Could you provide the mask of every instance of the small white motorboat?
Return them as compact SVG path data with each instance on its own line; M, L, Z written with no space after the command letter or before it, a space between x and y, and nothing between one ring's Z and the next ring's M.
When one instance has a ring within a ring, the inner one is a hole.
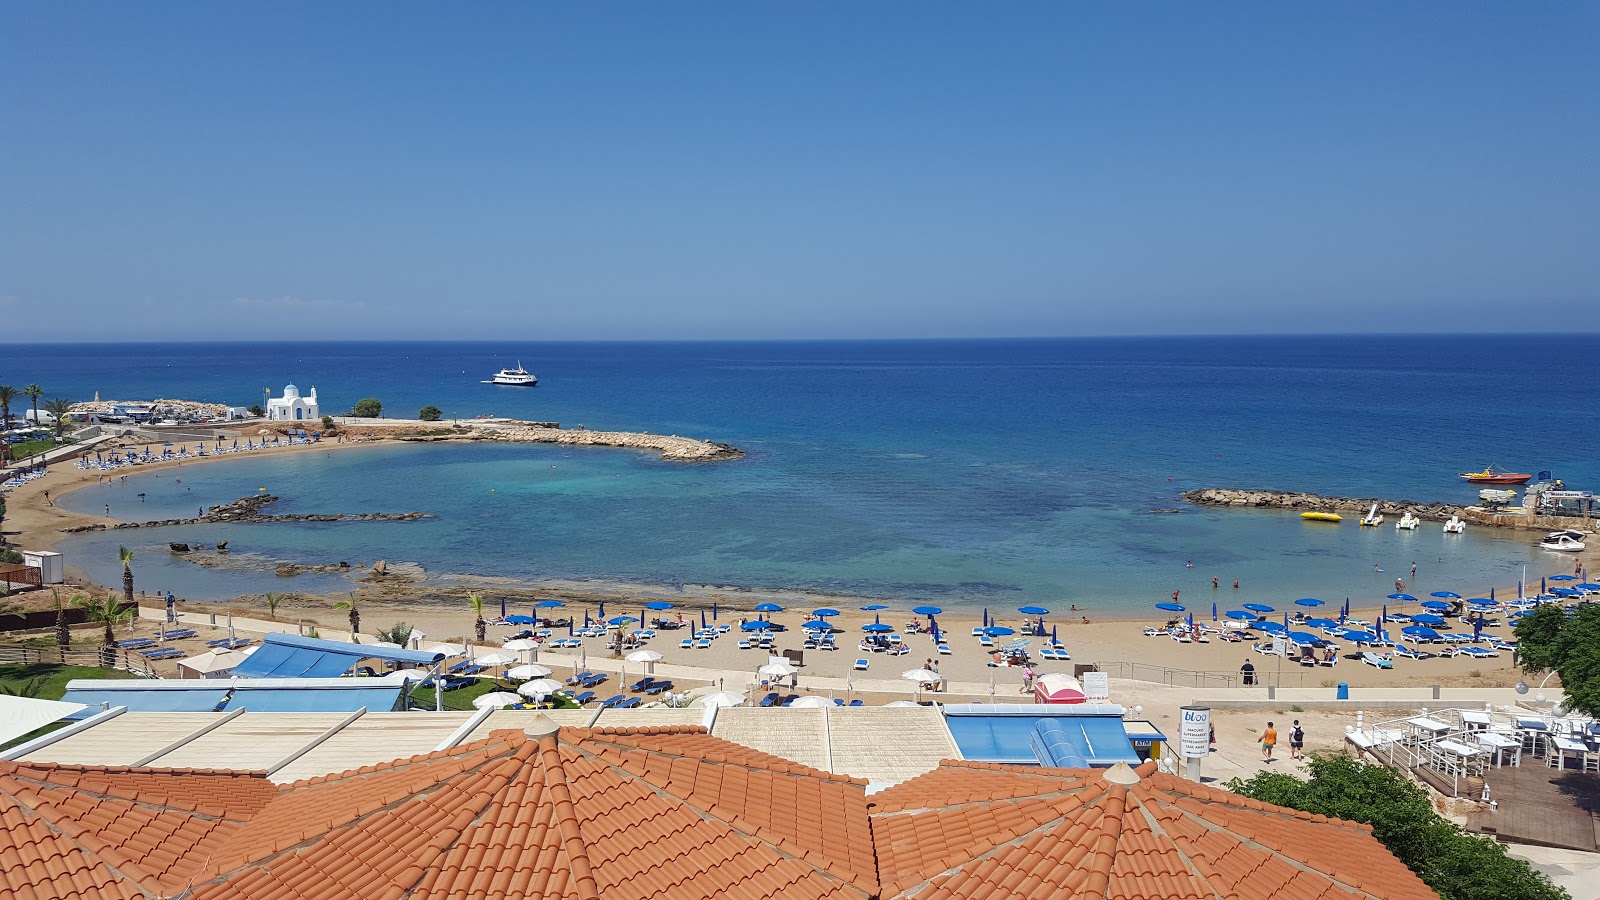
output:
M1575 531L1563 531L1551 533L1542 540L1539 545L1542 549L1558 551L1575 552L1580 552L1586 549L1586 545L1582 538L1582 533Z
M1408 511L1402 517L1396 524L1396 529L1414 530L1420 525L1420 519Z
M1450 519L1443 525L1443 532L1447 534L1463 534L1467 524L1457 516L1453 514Z
M1366 516L1361 519L1359 525L1365 527L1374 527L1380 525L1383 521L1384 517L1378 513L1378 504L1374 503Z

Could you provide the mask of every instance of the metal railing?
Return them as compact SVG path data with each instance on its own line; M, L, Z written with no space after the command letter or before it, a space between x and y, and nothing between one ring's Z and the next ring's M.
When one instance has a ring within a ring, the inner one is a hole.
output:
M1237 673L1188 670L1155 664L1123 661L1101 661L1097 663L1099 670L1113 677L1175 685L1184 685L1198 687L1234 687L1238 682L1240 677Z

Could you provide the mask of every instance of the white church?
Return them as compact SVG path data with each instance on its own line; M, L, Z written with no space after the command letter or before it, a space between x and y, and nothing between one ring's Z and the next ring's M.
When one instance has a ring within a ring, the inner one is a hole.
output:
M302 397L296 385L287 384L280 398L269 398L267 402L267 416L270 421L285 421L320 420L320 415L316 390L313 385L308 397Z

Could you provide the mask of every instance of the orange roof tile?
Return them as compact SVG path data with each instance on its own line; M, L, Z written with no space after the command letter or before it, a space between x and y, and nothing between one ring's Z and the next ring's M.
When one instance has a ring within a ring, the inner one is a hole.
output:
M1432 900L1436 895L1373 838L1369 827L1261 804L1237 795L1156 772L1151 762L1137 770L1064 770L946 761L936 770L875 795L870 805L883 897L947 898L1141 898L1267 900L1274 897L1381 898L1388 900Z
M429 900L517 897L625 900L770 900L774 898L1164 898L1421 898L1434 896L1360 826L1284 810L1142 769L1143 780L1092 770L1055 770L954 762L868 799L862 781L822 772L708 736L701 728L553 729L534 735L505 730L463 747L280 786L255 773L0 764L0 898L135 898L190 890L193 898Z

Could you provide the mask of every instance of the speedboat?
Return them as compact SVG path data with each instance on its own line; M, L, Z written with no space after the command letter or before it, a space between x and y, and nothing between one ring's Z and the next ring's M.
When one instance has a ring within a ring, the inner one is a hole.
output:
M1420 523L1420 519L1410 512L1406 512L1396 524L1396 529L1415 530Z
M1583 533L1570 530L1550 533L1539 544L1542 549L1559 551L1580 552L1586 549L1586 544L1582 539Z
M1527 473L1510 473L1491 465L1481 472L1460 473L1460 477L1472 483L1501 484L1522 484L1528 482L1533 476Z
M1464 533L1466 523L1457 516L1453 514L1450 519L1444 524L1443 529L1444 533L1451 534L1460 534Z
M1365 527L1374 527L1380 525L1383 521L1384 517L1378 513L1378 504L1374 503L1366 516L1361 519L1359 525Z
M519 386L536 386L538 382L537 376L525 370L519 361L515 369L507 368L501 370L490 379L483 382L489 384Z

